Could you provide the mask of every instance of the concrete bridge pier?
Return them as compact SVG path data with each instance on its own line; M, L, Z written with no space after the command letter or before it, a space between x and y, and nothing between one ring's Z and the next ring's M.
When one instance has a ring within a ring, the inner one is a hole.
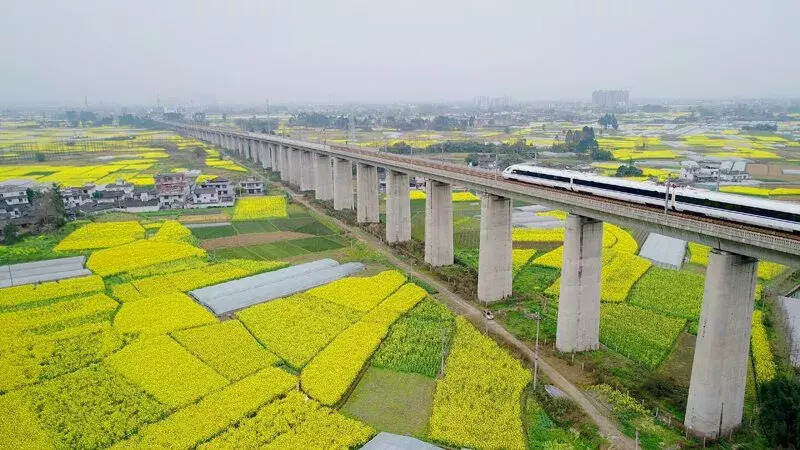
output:
M280 172L279 155L279 144L270 144L271 171Z
M297 148L290 148L290 164L289 162L290 170L290 183L295 186L300 187L302 170L302 151Z
M453 248L453 215L451 185L429 179L426 183L425 237L425 262L433 266L452 265L454 261Z
M310 191L314 189L315 185L314 180L315 172L313 162L314 164L314 156L312 152L303 150L301 153L300 180L300 187L301 191Z
M280 180L288 183L289 179L289 166L288 147L281 145L279 147L279 154L280 176Z
M391 170L387 170L386 175L387 196L386 205L386 240L389 243L404 242L411 240L411 222L409 188L409 175L404 173Z
M742 418L754 303L754 297L757 278L757 259L712 249L707 267L703 299L691 375L685 422L686 429L695 436L714 439L724 436L741 424Z
M353 209L352 164L350 160L339 158L335 158L334 163L333 183L334 205L334 210Z
M478 282L478 300L487 303L501 300L512 294L512 264L511 199L490 194L483 194L481 202L480 235Z
M357 214L357 221L360 223L375 223L379 222L378 176L377 167L361 163L358 163L356 168Z
M237 152L240 158L244 158L244 145L245 143L243 138L239 137L236 138L237 146Z
M270 144L262 141L261 144L261 153L260 158L262 165L262 169L269 169L272 167L271 150Z
M333 200L334 196L333 171L331 164L331 159L328 155L320 154L315 154L315 166L314 168L316 172L315 181L315 198L318 200Z
M562 352L579 352L599 348L599 339L603 222L586 217L570 214L566 218L557 324L556 348Z

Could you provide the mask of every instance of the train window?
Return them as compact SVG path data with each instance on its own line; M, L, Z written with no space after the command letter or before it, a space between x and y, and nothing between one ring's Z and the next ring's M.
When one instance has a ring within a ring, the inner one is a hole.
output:
M675 201L712 208L726 210L748 214L795 222L800 222L800 215L781 211L772 210L744 205L720 202L701 198L689 197L678 195Z
M577 178L573 180L573 184L593 187L606 190L612 190L629 194L649 197L654 198L663 199L666 195L656 191L652 191L644 189L634 188L630 187L604 183L594 181L578 179Z
M548 179L549 180L569 183L570 179L567 177L560 176L541 173L526 171L524 170L514 169L512 173L536 178Z

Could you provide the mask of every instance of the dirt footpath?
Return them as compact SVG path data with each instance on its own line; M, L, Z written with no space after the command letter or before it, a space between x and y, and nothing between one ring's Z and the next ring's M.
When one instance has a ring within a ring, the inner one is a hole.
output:
M233 236L208 239L201 241L201 247L207 250L212 250L224 248L248 246L302 238L314 237L314 235L290 231L278 231L274 232L241 234Z

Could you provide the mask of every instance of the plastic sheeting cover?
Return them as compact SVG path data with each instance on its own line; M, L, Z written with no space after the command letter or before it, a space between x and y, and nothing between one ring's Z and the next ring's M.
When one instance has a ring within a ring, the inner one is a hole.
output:
M638 255L653 262L654 265L661 267L673 269L679 269L685 256L686 246L686 242L682 240L650 232Z
M277 279L270 283L259 282L246 289L232 289L228 288L221 294L210 296L205 293L200 296L195 295L195 291L191 291L192 295L216 314L223 314L259 303L277 298L284 297L335 281L364 269L364 265L360 263L349 263L326 268L320 270L316 269L300 274L295 274ZM226 284L235 282L229 282L217 286L224 288Z
M226 296L256 288L260 286L267 285L315 271L338 266L338 262L332 259L322 259L315 261L243 278L215 285L194 290L190 292L192 296L204 303L209 302L218 297Z
M51 281L66 278L88 275L91 275L90 271L84 268L85 256L72 257L55 259L8 265L0 266L0 287L6 287L45 281Z
M372 450L428 450L439 449L439 447L412 437L400 435L385 432L381 432L361 448L363 449Z

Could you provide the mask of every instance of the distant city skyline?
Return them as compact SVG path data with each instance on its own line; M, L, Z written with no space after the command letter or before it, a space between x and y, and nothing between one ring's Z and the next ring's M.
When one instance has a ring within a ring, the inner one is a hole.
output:
M0 104L57 103L82 104L86 95L90 103L153 104L156 98L213 99L222 104L257 104L268 98L274 102L364 103L464 101L476 96L509 97L522 101L590 101L594 90L630 90L633 102L641 98L706 99L799 97L800 45L795 26L800 20L800 1L634 1L494 2L444 1L366 2L258 1L204 2L188 1L120 3L91 0L68 3L36 0L6 4L0 23Z

